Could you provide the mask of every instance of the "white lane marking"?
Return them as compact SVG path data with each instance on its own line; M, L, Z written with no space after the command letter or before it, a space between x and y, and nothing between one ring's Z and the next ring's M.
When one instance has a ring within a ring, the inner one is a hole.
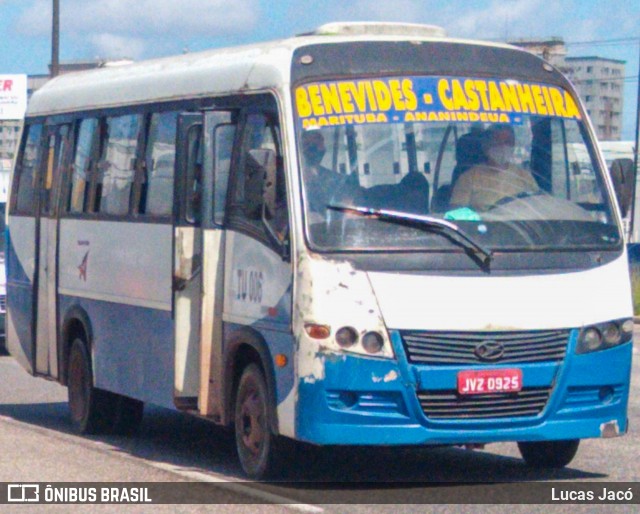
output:
M278 504L303 512L316 513L324 512L324 509L310 504L292 503L292 500L285 497L257 489L254 489L240 482L230 480L217 474L210 474L197 471L179 466L158 462L149 462L151 466L191 479L203 482L215 483L235 493L249 496L269 503Z
M79 445L91 450L106 453L141 464L142 464L192 480L201 482L214 483L231 492L249 497L258 501L281 506L301 512L317 514L325 512L323 508L311 504L297 503L293 499L251 487L242 482L231 480L217 473L199 471L177 465L153 461L125 453L119 448L103 441L97 441L39 426L20 421L5 415L0 415L0 421L27 430L33 431L51 438Z

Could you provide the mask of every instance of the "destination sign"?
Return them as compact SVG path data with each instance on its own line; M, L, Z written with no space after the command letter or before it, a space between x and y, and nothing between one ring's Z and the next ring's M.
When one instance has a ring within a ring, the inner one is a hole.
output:
M295 101L298 118L304 128L340 125L406 122L435 122L439 121L520 123L523 114L578 119L582 118L576 102L569 92L557 86L511 80L446 77L399 77L371 79L317 82L298 86L295 91Z

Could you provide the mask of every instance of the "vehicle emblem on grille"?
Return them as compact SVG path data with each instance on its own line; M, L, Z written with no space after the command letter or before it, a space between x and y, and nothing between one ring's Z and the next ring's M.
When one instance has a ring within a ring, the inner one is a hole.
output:
M486 340L475 346L474 353L480 360L487 361L495 361L500 359L504 354L504 346L500 343L496 341L492 340Z

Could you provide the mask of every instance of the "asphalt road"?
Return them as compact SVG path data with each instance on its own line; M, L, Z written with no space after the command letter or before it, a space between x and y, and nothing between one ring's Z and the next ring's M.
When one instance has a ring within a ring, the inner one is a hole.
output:
M0 482L155 482L208 484L208 494L215 491L214 503L225 504L224 511L245 512L265 511L300 510L307 512L366 510L353 504L382 504L375 508L381 512L414 512L408 505L402 508L397 504L421 504L429 493L435 494L444 482L455 503L482 493L490 498L498 492L497 486L476 484L490 482L508 482L536 484L542 481L561 481L568 484L585 484L597 482L640 482L640 429L640 396L640 365L635 358L629 413L631 430L626 436L614 439L584 440L574 461L566 469L538 471L524 466L515 444L490 444L483 450L467 450L455 448L422 449L325 449L319 451L306 446L297 447L284 483L267 484L244 482L236 457L232 435L203 420L158 408L148 408L139 433L134 437L106 436L78 437L70 431L66 401L66 389L53 382L31 377L7 355L0 358ZM156 512L204 512L208 505L156 505L136 508ZM83 512L104 511L114 506L80 506ZM638 353L640 338L636 337L634 355ZM566 506L572 513L576 508Z

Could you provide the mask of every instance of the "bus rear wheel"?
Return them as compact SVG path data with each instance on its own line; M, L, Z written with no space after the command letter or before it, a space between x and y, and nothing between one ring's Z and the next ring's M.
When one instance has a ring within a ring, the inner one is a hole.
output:
M237 451L241 466L246 474L253 479L260 479L274 476L279 470L278 466L279 462L276 446L276 436L271 432L269 420L269 411L268 392L263 372L256 364L249 364L242 373L237 389L235 405L235 438Z
M87 345L82 338L76 338L72 343L69 356L68 373L68 400L72 425L75 431L80 434L95 434L107 431L111 425L113 410L113 400L108 393L94 387L91 361Z
M523 458L528 465L537 468L562 468L569 464L577 453L580 440L576 439L573 440L545 441L537 442L518 442L518 448Z

